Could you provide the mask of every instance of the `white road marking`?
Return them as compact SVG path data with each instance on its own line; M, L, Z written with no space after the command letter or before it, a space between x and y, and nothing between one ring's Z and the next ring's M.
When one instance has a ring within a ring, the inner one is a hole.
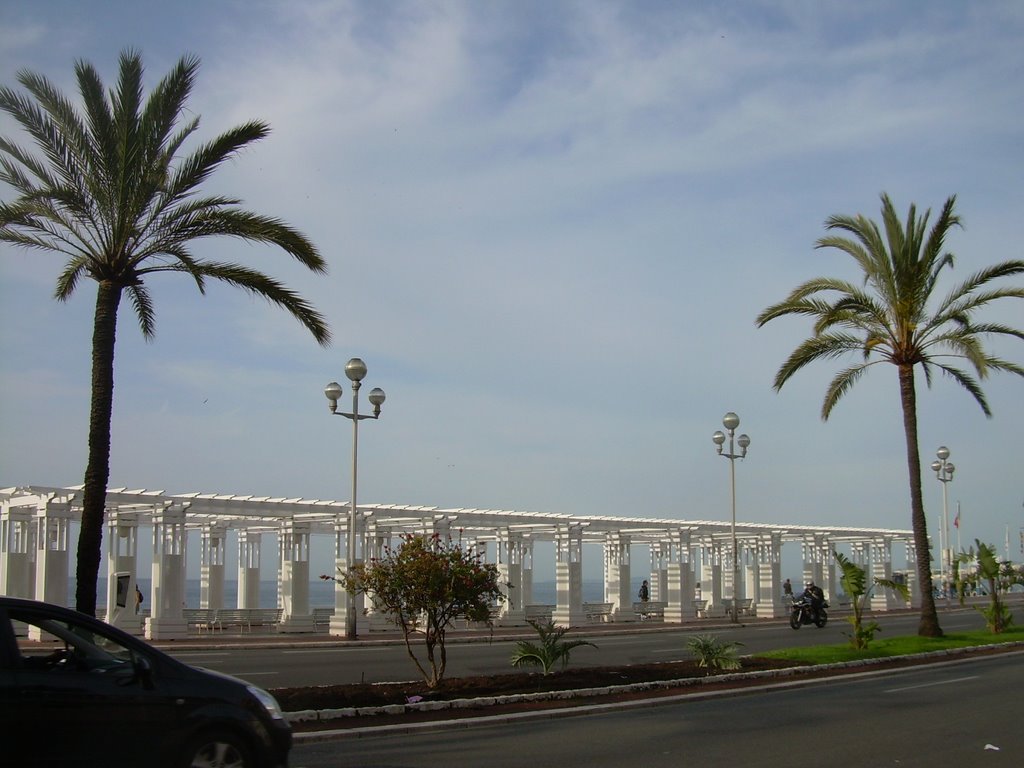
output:
M978 676L969 676L950 680L928 683L885 690L886 693L893 693L922 688L926 688L943 685L954 684L970 680L977 679Z

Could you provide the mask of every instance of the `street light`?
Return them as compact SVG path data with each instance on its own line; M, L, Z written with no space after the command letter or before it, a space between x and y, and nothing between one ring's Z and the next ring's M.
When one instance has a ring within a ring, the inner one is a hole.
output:
M352 383L352 413L338 412L337 403L343 392L341 385L333 381L325 387L324 393L329 401L329 407L332 414L347 417L353 424L352 465L352 485L347 540L347 566L350 571L356 565L356 542L358 526L357 511L357 467L358 445L358 424L360 420L370 418L377 419L386 396L383 390L379 388L372 389L367 397L374 409L373 414L359 414L359 405L358 396L361 383L367 372L366 364L360 358L351 358L345 366L345 375ZM345 628L346 639L353 640L357 637L355 593L349 589Z
M735 412L727 412L723 418L723 424L728 432L729 447L728 454L722 451L727 436L721 431L715 431L712 438L717 448L717 453L730 461L731 496L732 506L731 529L732 545L733 585L732 622L738 624L738 592L739 574L738 547L736 533L735 458L745 458L751 440L748 435L742 434L734 440L735 430L741 421ZM735 453L735 445L739 446L741 453Z
M940 446L936 453L937 460L932 462L931 467L936 474L937 479L942 483L943 493L943 516L940 534L941 562L940 567L941 577L943 581L943 590L946 589L946 579L947 569L951 569L952 565L951 550L949 538L948 517L948 503L947 484L953 480L955 466L949 461L950 451L946 446Z

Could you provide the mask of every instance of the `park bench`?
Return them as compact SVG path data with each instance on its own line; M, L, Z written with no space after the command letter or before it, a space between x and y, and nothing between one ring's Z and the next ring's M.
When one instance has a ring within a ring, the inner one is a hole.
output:
M276 630L281 622L283 612L283 608L257 608L253 609L249 609L250 613L249 621L250 627L254 626L267 627L272 627Z
M230 609L222 608L215 611L213 622L213 627L222 631L227 627L238 627L240 632L246 630L251 631L251 625L250 618L252 609Z
M696 618L705 618L707 615L707 600L703 599L696 599L692 601Z
M194 627L200 632L213 630L216 617L216 610L200 608L193 609L185 608L183 611L183 617L186 622L188 630Z
M214 627L222 631L227 627L238 627L240 632L251 631L253 626L264 627L268 626L276 628L280 623L283 612L281 608L217 608L213 623Z
M633 611L641 621L649 620L653 618L660 620L664 620L664 614L667 603L662 601L641 601L633 603Z
M525 617L527 621L531 621L540 624L545 624L551 621L556 606L548 604L533 604L525 606Z
M335 609L331 608L318 607L313 609L313 613L314 631L317 632L329 629L331 619L334 615Z
M595 622L604 622L609 620L612 612L613 604L609 602L603 602L599 603L584 603L582 607L588 621Z

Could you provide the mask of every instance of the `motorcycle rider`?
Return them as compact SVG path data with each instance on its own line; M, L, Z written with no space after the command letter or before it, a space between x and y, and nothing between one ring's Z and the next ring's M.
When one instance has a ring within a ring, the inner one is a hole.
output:
M824 595L822 589L809 580L802 595L810 604L811 608L812 620L817 621L819 615L819 611L824 602Z

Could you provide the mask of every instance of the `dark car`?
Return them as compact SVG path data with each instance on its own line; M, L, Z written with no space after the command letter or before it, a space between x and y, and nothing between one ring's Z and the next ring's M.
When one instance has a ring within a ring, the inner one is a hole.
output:
M239 679L185 665L129 634L83 614L46 603L0 596L0 742L5 765L112 766L186 768L216 766L227 768L274 768L287 765L292 731L272 695Z

